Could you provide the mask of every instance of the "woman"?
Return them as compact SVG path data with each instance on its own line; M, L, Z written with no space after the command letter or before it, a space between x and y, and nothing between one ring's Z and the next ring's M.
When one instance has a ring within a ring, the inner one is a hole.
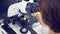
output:
M38 19L41 24L42 25L48 28L49 28L49 34L60 34L60 0L39 0L39 6L40 12L34 13L34 14Z

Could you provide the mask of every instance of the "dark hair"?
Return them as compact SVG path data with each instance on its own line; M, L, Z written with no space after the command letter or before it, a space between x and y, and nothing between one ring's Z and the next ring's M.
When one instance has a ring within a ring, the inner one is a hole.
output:
M60 30L60 0L39 0L39 7L41 11L42 15L42 19L44 22L44 23L48 25L51 29L52 30L55 32L58 32L59 34Z

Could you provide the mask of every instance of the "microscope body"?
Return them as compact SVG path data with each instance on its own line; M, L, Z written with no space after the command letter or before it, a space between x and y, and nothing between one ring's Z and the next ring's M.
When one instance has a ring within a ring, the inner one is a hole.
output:
M14 26L17 22L18 26L20 26L21 27L20 32L25 33L29 32L28 31L28 30L33 31L35 32L35 34L37 33L32 29L32 24L38 21L36 17L31 14L35 11L38 11L38 5L36 4L33 3L35 2L23 1L22 2L16 3L11 5L8 9L7 17L5 18L3 22L5 23L3 24L7 24L12 23ZM21 30L25 29L25 31L24 32ZM35 5L37 8L35 10ZM32 7L31 8L31 6L32 6ZM32 33L32 32L31 31L31 33Z

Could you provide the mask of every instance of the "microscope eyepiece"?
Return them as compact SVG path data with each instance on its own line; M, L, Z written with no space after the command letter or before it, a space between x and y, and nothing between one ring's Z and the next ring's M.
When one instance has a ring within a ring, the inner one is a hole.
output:
M23 0L26 1L30 1L28 0Z

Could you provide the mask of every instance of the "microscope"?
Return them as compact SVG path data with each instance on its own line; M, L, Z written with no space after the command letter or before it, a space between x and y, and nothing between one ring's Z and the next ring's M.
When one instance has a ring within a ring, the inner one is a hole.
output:
M14 26L17 22L18 24L18 26L21 27L20 32L23 34L27 34L29 30L31 33L32 34L38 34L32 29L32 25L38 21L36 17L31 14L40 10L38 8L38 3L37 2L33 2L33 3L27 1L31 1L29 0L23 0L27 2L26 5L26 7L24 7L26 12L28 13L24 13L20 11L22 10L18 9L19 13L11 17L8 17L4 18L3 22L5 26L6 25L9 25L7 24L12 23Z

